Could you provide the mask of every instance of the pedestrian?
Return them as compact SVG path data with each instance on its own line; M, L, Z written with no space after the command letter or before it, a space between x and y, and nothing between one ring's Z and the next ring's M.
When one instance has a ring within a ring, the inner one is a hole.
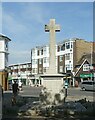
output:
M22 83L20 79L18 85L20 91L22 91Z
M2 99L4 95L3 92L4 94L3 90L3 86L2 88Z
M18 84L15 80L12 86L12 88L14 96L17 96L19 88L18 89Z
M11 100L12 106L16 105L16 99L14 95L13 95Z

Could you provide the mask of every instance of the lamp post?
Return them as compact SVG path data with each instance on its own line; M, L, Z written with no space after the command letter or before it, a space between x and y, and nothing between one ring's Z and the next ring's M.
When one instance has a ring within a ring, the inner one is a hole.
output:
M66 74L65 87L65 92L64 103L65 103L67 95L68 90L68 86L67 73L67 66L66 69Z

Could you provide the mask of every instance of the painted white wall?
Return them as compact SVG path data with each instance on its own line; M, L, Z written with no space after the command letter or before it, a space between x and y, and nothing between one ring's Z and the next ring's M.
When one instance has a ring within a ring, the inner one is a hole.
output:
M5 45L4 41L5 40L0 40L0 52L4 51L4 43Z
M0 68L1 70L5 69L5 54L4 53L0 53Z
M3 39L0 39L0 70L6 69L5 68L7 65L8 67L8 41Z

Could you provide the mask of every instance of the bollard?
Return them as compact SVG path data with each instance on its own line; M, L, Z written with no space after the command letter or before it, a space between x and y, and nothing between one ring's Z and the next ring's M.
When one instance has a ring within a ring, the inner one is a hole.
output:
M65 92L64 103L66 102L67 93L68 83L69 82L65 81Z

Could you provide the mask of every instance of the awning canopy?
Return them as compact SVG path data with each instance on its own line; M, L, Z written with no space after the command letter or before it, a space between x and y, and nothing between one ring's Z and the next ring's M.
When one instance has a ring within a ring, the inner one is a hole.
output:
M83 78L94 77L94 75L90 73L91 74L80 74L80 77Z

